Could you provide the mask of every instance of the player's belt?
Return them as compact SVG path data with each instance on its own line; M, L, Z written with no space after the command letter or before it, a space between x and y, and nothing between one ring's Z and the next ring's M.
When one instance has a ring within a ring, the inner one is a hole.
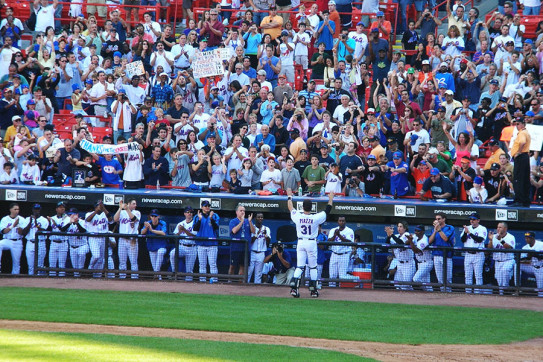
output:
M65 242L65 240L61 240L53 239L51 241L55 242L56 243L61 243Z
M312 241L316 241L316 239L302 238L299 240Z
M73 249L76 249L82 246L83 245L75 246L71 245L69 246Z
M333 251L334 254L339 255L343 255L349 253L349 252L340 253L334 252Z
M533 266L533 268L538 269L542 268L543 266Z
M196 245L192 244L180 244L183 246L188 247L192 247Z
M401 260L398 262L403 264L406 263L410 263L411 261L410 260L402 261Z
M471 251L466 251L470 254L476 254L479 252Z
M6 240L18 242L16 241L22 241L22 239L3 239Z
M432 260L416 260L420 263L424 263L429 262Z
M252 250L252 252L257 253L264 253L264 251L258 251Z

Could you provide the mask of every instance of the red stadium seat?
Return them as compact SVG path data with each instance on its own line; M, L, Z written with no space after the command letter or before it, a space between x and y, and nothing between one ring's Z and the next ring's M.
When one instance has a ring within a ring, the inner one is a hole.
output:
M112 128L104 127L94 127L92 131L93 138L95 143L101 143L104 136L112 136L113 132Z

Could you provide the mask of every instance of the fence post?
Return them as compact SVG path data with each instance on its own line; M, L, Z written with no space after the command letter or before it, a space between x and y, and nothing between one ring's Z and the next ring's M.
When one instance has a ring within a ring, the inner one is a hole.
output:
M516 277L514 277L515 284L516 290L515 294L516 296L520 296L521 276L520 270L521 268L520 258L521 254L517 253L514 253L515 267L515 272Z
M34 251L35 251L33 263L34 263L34 275L37 275L38 273L38 263L39 253L38 236L39 230L35 233L34 240Z
M248 277L249 261L249 242L246 240L244 240L244 251L245 249L244 258L244 262L245 266L244 271L244 277L243 282L245 283L249 283Z
M371 266L371 289L374 289L374 279L375 281L374 269L376 265L376 247L375 245L371 245L371 249L372 259L370 264Z
M443 290L445 292L447 292L447 288L448 282L447 277L448 279L448 254L446 250L443 250L443 266L442 270Z

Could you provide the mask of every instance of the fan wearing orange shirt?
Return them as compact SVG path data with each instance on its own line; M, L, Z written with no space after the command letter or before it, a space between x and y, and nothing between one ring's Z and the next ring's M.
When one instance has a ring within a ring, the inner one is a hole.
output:
M413 177L415 181L416 192L417 196L422 190L424 182L430 177L430 168L428 167L428 163L424 160L420 161L417 167L415 167L415 163L418 156L418 154L415 154L410 164L410 169ZM429 190L422 196L430 199L432 198L432 194L430 190Z
M370 29L374 29L375 28L379 29L379 37L388 41L390 36L391 30L391 22L384 19L384 12L380 11L379 10L376 14L377 20L372 23L370 27Z
M342 28L341 23L339 12L336 9L336 2L332 0L330 0L328 3L329 16L329 20L333 21L336 26L335 29L333 38L335 39L339 37Z

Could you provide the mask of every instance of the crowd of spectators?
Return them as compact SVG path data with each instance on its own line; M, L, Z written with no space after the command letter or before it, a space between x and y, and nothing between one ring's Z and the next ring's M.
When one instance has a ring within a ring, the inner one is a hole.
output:
M408 19L400 0L400 19L396 30L375 1L364 1L362 21L352 24L352 4L338 1L306 3L263 0L238 2L220 1L197 18L185 1L182 28L175 29L162 11L145 13L140 19L126 1L123 14L114 5L81 7L81 1L72 1L69 24L54 20L60 6L57 1L35 0L30 19L17 19L9 6L0 25L3 44L0 53L0 136L0 183L64 184L75 168L85 169L85 185L116 185L123 179L127 188L168 185L245 194L261 190L281 195L287 188L311 194L333 191L351 197L385 194L443 201L454 199L474 203L505 202L508 198L525 207L543 195L543 170L539 166L539 151L532 152L526 125L539 125L543 119L543 93L539 82L543 52L543 37L525 38L520 11L507 1L486 22L476 7L467 10L460 1L446 2L448 30L438 31L442 21L421 1L414 19ZM191 63L199 53L218 48L231 48L232 58L223 62L223 75L194 79ZM92 131L109 125L113 132L99 141L106 144L137 142L140 148L121 155L90 155L81 145L82 139L93 141ZM77 119L72 136L61 139L55 136L54 115L69 108ZM126 65L141 59L145 73L127 78ZM478 162L483 144L489 148L487 163ZM304 76L303 89L297 90L294 83L297 74ZM32 34L32 44L23 48L22 34ZM396 50L394 38L401 39L401 48ZM293 10L292 16L276 11Z

